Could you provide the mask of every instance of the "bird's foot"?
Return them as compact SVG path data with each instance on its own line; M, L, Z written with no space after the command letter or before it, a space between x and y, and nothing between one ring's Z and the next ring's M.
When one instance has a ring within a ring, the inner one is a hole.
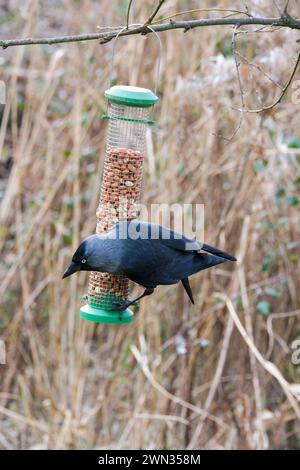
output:
M119 312L119 317L120 321L122 321L123 313L131 303L129 302L131 301L127 301L123 300L125 301L113 301L111 307L107 310L111 311L115 311Z
M127 309L127 307L132 303L128 301L114 301L113 303L112 301L112 306L110 310L117 311L121 311L121 312Z
M125 301L116 301L112 302L112 306L111 306L110 310L119 312L119 317L120 321L122 321L123 313L131 303L130 301Z

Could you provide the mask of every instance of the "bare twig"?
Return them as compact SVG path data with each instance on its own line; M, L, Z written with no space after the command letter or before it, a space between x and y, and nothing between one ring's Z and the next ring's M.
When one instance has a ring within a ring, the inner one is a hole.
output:
M130 28L121 32L119 36L124 36L141 34L143 35L155 32L159 33L165 31L180 29L187 31L191 29L210 26L225 26L236 25L240 26L247 25L277 26L292 29L300 30L300 21L289 16L288 17L270 18L263 17L219 18L213 18L193 20L183 21L171 21L167 23L157 24L153 24L151 31L146 25ZM28 45L45 44L50 45L62 43L76 42L94 40L100 40L102 44L106 43L115 38L122 28L117 28L110 32L102 32L86 34L66 36L62 36L47 38L30 38L6 40L0 40L0 47L6 48L14 46Z
M271 355L273 350L274 343L274 339L273 326L272 324L273 320L292 317L295 316L300 315L300 309L290 312L288 312L273 314L270 315L267 320L267 331L269 335L269 343L268 350L266 356L269 359Z
M223 427L228 427L220 418L218 418L199 407L194 405L179 397L171 393L164 388L160 383L156 381L148 366L146 359L141 353L135 345L131 345L131 351L134 356L139 364L145 376L152 386L162 395L169 400L179 405L192 411L197 415L204 416L208 419L218 424Z
M154 24L160 23L163 21L169 20L177 17L180 16L188 14L206 12L225 12L233 14L233 15L238 14L243 14L249 17L251 17L251 16L248 12L240 10L235 9L221 8L196 8L198 9L185 10L168 16L157 20L151 23Z
M267 106L262 107L258 109L248 109L244 108L243 111L245 113L260 113L265 112L270 110L280 103L287 91L292 82L298 67L300 60L300 53L299 51L296 61L290 74L289 78L286 83L282 88L282 90L278 98L271 104ZM238 110L241 112L241 109Z
M253 352L249 347L249 352L251 372L254 393L256 418L255 420L257 433L256 433L256 445L260 448L267 448L267 444L262 416L263 408L261 389L257 367L257 363ZM238 263L237 272L239 281L241 297L241 301L244 309L246 330L250 338L254 343L254 334L251 315L251 305L247 290L247 284L244 265L243 261ZM244 260L249 244L249 234L251 223L251 217L248 215L245 216L241 234L240 252L242 256L238 259Z
M231 136L230 137L226 137L221 134L217 134L217 137L221 138L227 142L228 143L232 141L232 140L236 135L240 129L243 121L244 111L245 105L244 100L244 96L241 79L239 70L240 64L238 60L236 48L236 36L239 25L235 25L232 36L231 46L232 52L232 54L234 58L238 84L240 96L241 104L241 108L234 108L240 112L240 116L238 122L238 123Z
M278 31L283 27L281 26L273 26L273 24L270 28L267 24L266 26L262 26L256 29L247 29L241 30L237 32L237 35L244 34L244 35L248 34L265 33L272 33Z
M248 67L253 67L255 68L261 73L270 81L277 87L282 91L283 89L282 85L280 84L275 80L259 65L251 61L246 57L238 51L236 51L236 54L250 66Z
M221 379L227 357L229 347L234 325L233 319L229 316L227 323L224 334L223 341L219 358L216 368L215 372L209 392L206 398L205 403L203 409L206 414L208 412L212 404ZM189 444L188 449L194 449L198 443L200 435L202 431L207 416L205 414L200 417L199 422L195 430L190 443Z
M169 415L158 414L144 413L134 413L133 417L135 418L133 419L143 419L150 420L148 419L155 420L161 420L167 422L178 422L187 426L189 426L189 421L179 416Z
M298 399L296 395L293 391L291 384L285 379L280 371L275 364L265 359L257 348L256 346L242 324L239 318L231 300L227 296L223 294L217 294L226 304L229 312L232 317L235 324L239 332L246 343L251 350L254 355L256 359L267 372L273 376L281 387L294 411L298 419L300 419L300 409L298 403Z
M274 0L274 4L276 9L277 9L278 13L281 14L281 10L279 6L280 5L278 5L276 0Z
M128 31L129 27L129 22L130 12L132 4L132 1L134 0L129 0L128 9L127 8L126 24L126 28Z
M159 2L157 6L153 12L150 16L145 23L145 25L150 25L155 17L159 11L165 0L159 0Z
M0 405L0 414L2 414L7 417L8 417L13 420L21 423L27 425L25 426L30 426L38 429L43 432L47 432L47 426L42 423L41 422L34 419L29 418L18 413L12 410L6 408Z
M287 13L288 8L289 4L289 0L286 0L286 3L284 9L284 13Z
M243 121L245 104L244 99L244 94L239 70L240 64L238 60L238 58L236 50L236 36L237 30L239 26L237 25L236 25L233 32L232 37L232 53L234 58L235 64L236 69L237 79L239 90L241 103L240 116L238 124L232 135L228 141L232 140L237 133L241 127Z

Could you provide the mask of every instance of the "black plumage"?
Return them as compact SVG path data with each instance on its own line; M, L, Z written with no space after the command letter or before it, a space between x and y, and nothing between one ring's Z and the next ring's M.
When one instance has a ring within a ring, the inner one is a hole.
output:
M158 285L166 285L175 284L181 281L190 299L194 303L192 292L189 283L188 277L200 271L222 263L228 260L235 261L235 258L227 253L216 248L188 238L162 226L134 220L130 222L124 221L117 223L110 232L100 235L93 235L84 240L75 253L69 266L65 272L63 278L81 270L107 272L113 274L125 275L134 282L144 287L145 291L141 297L151 294ZM120 304L121 310L136 300Z

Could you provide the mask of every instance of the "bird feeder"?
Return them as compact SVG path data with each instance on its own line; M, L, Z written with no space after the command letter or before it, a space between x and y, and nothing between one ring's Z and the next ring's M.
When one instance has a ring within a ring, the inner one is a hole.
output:
M114 86L105 91L105 96L108 101L108 107L107 114L103 117L108 120L107 141L99 206L96 213L97 222L96 233L101 234L109 231L117 221L134 219L138 217L138 203L140 202L146 131L147 125L154 123L150 119L150 114L154 104L158 101L158 97L152 91L143 88L127 86ZM90 272L88 292L85 298L87 302L80 310L80 317L98 323L130 323L133 319L133 312L128 308L120 314L120 310L113 310L113 305L117 302L128 300L129 286L129 281L126 277L107 273Z

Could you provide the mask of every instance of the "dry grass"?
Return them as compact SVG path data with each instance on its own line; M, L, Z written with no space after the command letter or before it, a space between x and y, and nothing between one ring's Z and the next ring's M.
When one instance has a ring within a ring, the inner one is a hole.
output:
M145 174L144 201L150 203L196 202L205 204L206 240L238 255L237 267L226 266L195 276L192 282L197 304L191 307L181 287L160 287L153 296L142 301L140 312L132 326L94 325L79 319L78 310L89 279L83 273L62 283L61 274L79 240L95 230L95 217L104 152L106 123L99 118L106 105L103 96L108 80L111 45L99 46L97 42L41 47L13 48L0 53L1 76L7 83L8 96L0 127L1 255L1 337L7 345L7 366L0 366L0 448L209 448L298 448L300 443L299 410L299 370L291 362L291 342L299 336L299 204L299 148L288 148L289 142L299 136L298 108L288 95L277 108L264 115L245 115L240 130L230 144L218 135L232 136L239 118L240 100L233 57L230 52L231 30L210 28L187 33L171 32L161 35L164 51L159 92L162 98L156 114L161 128L153 134L154 155L149 148ZM2 38L96 31L96 26L124 24L126 1L39 2L32 0L17 8L17 1L0 2L0 7L9 7L0 24ZM247 108L269 104L280 90L275 83L285 83L297 51L295 32L280 30L273 33L238 35L236 45L249 62L241 59L240 70ZM157 45L153 38L120 39L115 60L116 81L153 87ZM167 0L162 15L197 6L198 2ZM149 14L153 2L138 2L131 21L138 22ZM258 13L275 14L269 2L248 1ZM218 7L239 7L245 2L218 0ZM270 309L268 319L259 314L257 307ZM291 2L295 16L300 17L300 7ZM248 66L253 59L260 67Z

